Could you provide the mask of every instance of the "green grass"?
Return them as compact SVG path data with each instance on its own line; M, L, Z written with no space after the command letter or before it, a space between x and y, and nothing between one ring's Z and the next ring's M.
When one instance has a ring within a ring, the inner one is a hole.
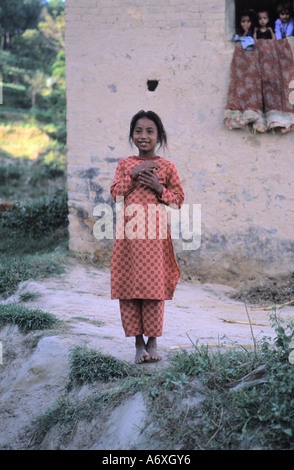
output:
M47 157L47 164L53 157L55 161L62 160L64 165L66 151L65 146L51 138L50 134L56 131L55 127L51 123L47 124L42 123L34 118L30 112L19 111L2 107L0 111L0 149L5 153L16 159L21 158L26 158L30 160L35 160L40 156L49 153L47 151L56 152Z
M111 410L123 402L124 400L143 388L145 381L131 377L126 379L120 384L115 383L115 386L111 383L107 386L101 386L93 396L89 396L82 400L75 396L65 395L61 396L56 402L56 404L51 407L42 415L37 418L34 422L29 435L32 449L38 449L47 433L56 426L58 427L58 433L60 441L66 443L69 441L79 422L84 420L89 422L95 417L100 417L102 428Z
M78 346L73 349L71 353L70 366L70 371L69 380L71 385L81 385L99 380L106 382L114 379L140 375L140 369L139 367L120 360L112 356L104 354L96 350Z
M36 161L32 162L25 158L20 158L16 160L9 156L5 155L5 159L3 153L0 148L0 201L18 203L23 200L25 187L25 201L33 201L42 197L51 196L57 191L66 187L66 171L61 159L54 158L54 152L48 150L48 153L40 156Z
M2 213L0 220L0 296L7 298L15 292L21 282L31 279L41 279L63 273L67 254L68 233L67 228L67 201L66 192L56 194L50 198L42 199L32 202L23 203L13 210Z
M0 295L5 299L14 293L21 282L32 279L36 280L58 275L65 271L67 252L67 238L64 238L62 243L57 239L53 237L45 237L41 240L24 240L21 238L14 239L13 236L7 244L7 252L5 255L5 244L2 245L2 253L0 252ZM22 255L20 244L22 240L24 241L23 251ZM13 252L13 240L15 240L15 252Z
M153 386L152 393L153 398L152 405L153 417L161 431L158 437L159 443L171 449L180 443L182 449L203 449L207 450L220 449L262 449L267 450L294 449L294 367L288 360L290 351L289 344L294 335L294 324L285 325L275 314L271 318L277 334L274 346L268 344L266 337L260 343L257 351L235 350L210 352L206 347L197 348L191 354L184 350L173 357L171 368L165 372L166 377L162 380L161 387ZM236 390L232 390L230 385L264 363L268 366L268 375L265 382ZM183 405L184 398L190 397L191 402L196 389L190 390L195 378L202 384L197 388L204 397L201 405L191 406L187 402Z
M174 450L241 450L258 449L267 450L294 449L294 366L288 362L289 343L294 334L293 325L284 324L274 313L272 320L277 333L274 346L268 344L266 337L258 345L257 351L238 349L210 351L208 347L195 345L195 349L189 353L185 350L178 352L170 357L167 367L150 370L124 362L95 350L84 347L73 348L71 354L68 392L50 409L36 420L32 429L33 445L38 448L46 434L52 427L57 425L61 439L69 439L80 420L100 419L102 427L109 412L127 398L140 391L144 396L149 412L147 422L143 423L145 428L152 424L150 433L145 436L148 441L158 449ZM267 382L234 390L230 389L233 383L262 364L268 364ZM76 393L82 385L100 383L96 392L81 401Z
M2 213L0 221L1 228L8 229L12 232L16 233L20 236L36 237L42 235L46 236L57 229L67 227L68 221L67 192L63 190L58 192L51 197L41 198L35 201L20 203L18 204L10 210Z
M30 331L37 330L42 330L52 328L61 322L52 314L44 311L40 309L31 309L27 307L17 303L10 303L8 304L0 304L0 327L4 325L9 324L17 325L22 333L26 333Z
M42 196L53 195L57 189L61 189L66 187L66 146L52 138L51 136L56 130L52 124L44 124L37 121L30 113L19 110L0 108L0 200L14 202L26 200L36 200Z
M19 301L24 303L37 300L38 298L42 296L43 295L37 292L27 291L19 294Z

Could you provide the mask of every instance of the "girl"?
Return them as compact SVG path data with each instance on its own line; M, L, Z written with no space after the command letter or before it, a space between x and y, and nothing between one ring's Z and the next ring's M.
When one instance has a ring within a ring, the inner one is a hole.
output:
M254 31L253 25L252 12L248 10L249 11L245 10L246 11L241 12L239 26L236 31L236 35L243 37L253 37L253 29Z
M233 41L238 42L236 41L241 41L242 48L245 50L252 50L254 46L253 31L253 27L252 12L250 11L243 11L240 16L239 28L238 26L236 29L236 33L233 38Z
M269 25L269 16L267 11L260 11L258 14L258 19L259 27L256 27L254 31L254 40L259 39L275 39L275 35L272 29Z
M294 31L294 21L292 17L291 19L291 4L287 2L286 3L282 3L278 5L277 10L278 18L275 23L275 35L277 40L283 39L287 37L288 36L292 36Z
M160 236L158 227L159 217L155 214L155 232L150 209L162 209L162 205L171 205L180 208L184 200L184 194L178 174L174 164L156 154L156 145L167 145L166 133L161 120L157 114L151 111L139 111L132 119L130 126L129 139L139 150L138 156L130 156L119 161L110 190L111 198L123 197L124 203L119 216L114 243L111 266L111 299L119 299L122 324L127 337L134 336L136 349L135 362L140 363L150 360L157 361L162 358L157 351L157 337L162 335L164 309L164 300L172 298L180 275L179 267L175 258L170 232L167 223L167 214L165 213L164 223L166 230L166 236ZM143 335L149 338L146 345Z

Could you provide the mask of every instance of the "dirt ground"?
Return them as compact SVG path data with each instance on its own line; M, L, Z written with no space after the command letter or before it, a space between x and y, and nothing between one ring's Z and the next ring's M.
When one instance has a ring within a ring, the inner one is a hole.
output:
M41 294L37 300L27 303L29 307L42 309L55 315L64 322L64 326L55 334L43 332L40 341L40 332L23 336L16 327L6 326L0 330L0 338L3 350L3 363L0 367L0 395L1 399L0 448L24 449L29 447L27 435L32 419L45 412L58 398L64 392L69 367L68 356L70 349L78 345L85 345L129 362L134 360L134 338L125 338L121 325L118 301L110 299L110 273L108 269L98 269L93 266L74 261L61 276L40 281L28 281L21 284L17 292L4 303L18 300L21 292L33 291ZM238 298L237 292L231 287L223 285L180 282L176 290L174 299L166 302L164 329L163 337L157 342L164 360L157 364L145 364L141 367L163 367L167 364L169 355L180 348L192 349L193 343L207 344L212 348L220 344L227 348L237 344L252 348L254 344L244 302ZM94 437L94 431L84 428L84 441L80 429L78 441L73 442L66 448L87 449L92 448L117 449L136 448L137 444L134 435L129 435L126 442L126 433L122 433L120 438L111 431L111 421L104 429L103 439ZM269 311L252 304L246 304L256 342L264 337L274 338L274 332L270 325ZM132 416L137 417L143 412L142 396L129 405L135 408ZM51 449L60 448L56 436L47 438L42 448ZM279 314L285 319L294 318L294 304L280 310ZM130 410L125 403L121 413L123 421L126 412L130 420ZM120 428L117 417L113 418L116 431ZM268 308L269 302L262 300L263 306ZM135 417L134 426L139 427ZM38 347L32 348L32 343Z

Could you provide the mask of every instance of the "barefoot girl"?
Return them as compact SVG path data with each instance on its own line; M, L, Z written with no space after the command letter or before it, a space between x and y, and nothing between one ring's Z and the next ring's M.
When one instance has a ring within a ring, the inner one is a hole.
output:
M165 237L159 229L159 217L153 209L162 209L163 205L172 205L180 208L184 200L184 194L177 171L173 163L156 154L156 148L167 144L166 133L161 120L157 114L151 111L139 111L133 118L130 125L129 140L134 143L139 152L138 156L130 156L119 161L110 190L112 198L116 201L118 197L123 197L123 207L120 212L119 221L123 220L122 233L118 233L119 220L114 243L111 267L111 298L119 300L122 324L127 337L134 336L136 349L135 362L156 361L162 359L157 350L157 337L162 336L164 308L164 300L172 298L180 275L179 267L176 261L166 214L164 219L165 229ZM145 344L144 335L149 339Z

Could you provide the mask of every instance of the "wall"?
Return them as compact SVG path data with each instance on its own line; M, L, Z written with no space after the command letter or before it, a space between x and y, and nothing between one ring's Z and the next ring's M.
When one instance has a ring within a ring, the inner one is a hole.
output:
M106 240L97 241L93 235L93 226L98 217L93 216L93 208L102 201L110 202L109 190L118 160L135 153L128 143L129 120L140 109L152 109L161 115L169 137L169 151L161 154L175 162L186 194L186 204L202 204L202 236L200 248L194 251L183 251L179 242L174 243L183 275L207 281L232 282L242 279L261 279L293 271L293 250L293 166L292 162L293 132L286 135L255 135L250 131L229 131L222 122L227 95L230 65L234 46L230 40L233 26L234 1L153 0L139 1L97 0L66 0L66 36L68 123L68 174L71 250L88 254L104 264L109 265L112 243ZM158 80L159 84L154 92L148 91L147 80Z

